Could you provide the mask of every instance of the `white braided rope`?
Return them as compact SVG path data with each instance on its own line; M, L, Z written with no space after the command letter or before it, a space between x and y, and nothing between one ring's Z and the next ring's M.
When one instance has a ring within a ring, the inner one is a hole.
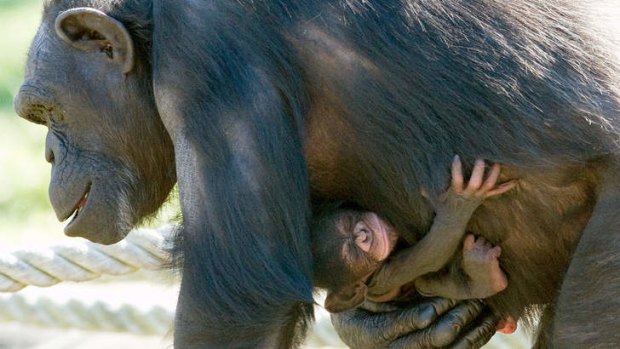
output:
M126 304L115 306L109 304L104 301L98 301L90 304L73 299L62 304L49 297L41 297L32 301L18 293L7 297L0 297L0 322L15 321L26 324L52 328L71 328L95 331L128 332L138 334L167 334L171 329L174 316L173 310L157 305L145 310Z
M69 328L93 331L126 332L144 335L165 335L171 333L174 315L173 307L155 304L151 304L147 307L134 305L127 299L119 303L112 300L97 300L89 301L83 297L69 298L48 296L39 292L26 296L21 293L0 295L0 323L11 321L48 328ZM327 347L344 348L333 328L327 312L319 307L315 307L316 321L313 326L313 330L307 341L308 347L312 347L325 349Z
M166 335L171 333L174 314L174 310L171 306L159 305L152 305L147 308L139 307L125 301L119 304L111 304L105 300L90 302L78 299L71 299L60 301L52 297L41 296L37 297L26 297L20 294L0 294L0 322L12 321L49 328L70 328L93 331L126 332L145 335ZM309 335L304 348L311 349L345 348L332 326L327 312L323 308L316 306L315 311L316 320ZM503 349L507 348L520 349L530 348L532 344L527 334L520 328L518 332L512 335L496 335L491 342L486 345L484 349Z
M158 229L140 229L132 231L124 240L116 244L107 246L85 241L70 241L64 244L43 249L23 250L5 254L0 254L0 292L15 292L29 285L44 287L51 286L63 281L85 281L97 278L105 274L114 275L123 275L142 269L154 270L159 269L167 257L164 247L165 243L174 230L174 226L165 226Z

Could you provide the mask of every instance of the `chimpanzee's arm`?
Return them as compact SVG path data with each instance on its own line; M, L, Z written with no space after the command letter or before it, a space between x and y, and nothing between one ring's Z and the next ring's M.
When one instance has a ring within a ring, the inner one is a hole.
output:
M302 76L288 60L291 55L276 28L253 16L252 10L227 2L190 1L181 6L174 2L159 1L154 4L153 65L155 94L162 119L174 143L181 206L184 224L181 241L175 248L183 253L184 264L175 328L175 348L290 348L312 316L312 260L308 230L310 212L308 179L302 147L301 132L303 101L302 85L295 77Z

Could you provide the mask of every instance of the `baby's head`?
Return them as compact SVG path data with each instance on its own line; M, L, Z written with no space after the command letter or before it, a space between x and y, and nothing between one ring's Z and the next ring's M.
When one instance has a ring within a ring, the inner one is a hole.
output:
M331 312L339 312L356 307L365 300L367 293L366 282L368 278L390 254L396 244L398 237L392 226L380 218L377 214L341 204L334 204L321 209L315 218L311 229L312 235L312 247L314 259L314 286L328 290L324 308Z

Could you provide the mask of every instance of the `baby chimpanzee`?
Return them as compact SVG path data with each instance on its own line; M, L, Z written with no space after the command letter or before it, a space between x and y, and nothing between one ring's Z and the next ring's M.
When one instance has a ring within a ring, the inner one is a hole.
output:
M495 186L501 169L498 164L493 165L484 181L485 164L481 159L476 161L469 182L465 188L460 159L456 156L452 165L452 182L450 188L436 200L431 200L436 213L431 229L416 245L401 250L391 255L399 237L395 229L376 214L342 206L328 208L315 220L312 230L312 240L314 259L315 286L328 290L325 307L329 312L338 312L350 309L362 303L367 297L376 301L387 301L397 296L402 286L413 281L418 292L425 295L434 295L455 299L484 298L503 290L508 283L498 261L501 250L499 246L494 247L482 238L466 235L463 244L462 268L467 278L460 278L448 275L442 276L423 275L441 270L454 256L465 233L466 226L471 216L484 199L504 193L514 187L514 181Z

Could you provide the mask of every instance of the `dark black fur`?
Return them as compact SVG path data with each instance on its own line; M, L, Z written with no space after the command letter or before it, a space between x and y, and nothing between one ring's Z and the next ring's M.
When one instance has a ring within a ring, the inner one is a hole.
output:
M473 221L478 231L498 243L516 234L533 255L549 254L549 246L560 251L549 262L545 257L533 258L530 265L509 245L505 264L514 286L493 303L500 313L522 316L524 304L552 302L574 244L574 232L554 223L566 219L564 211L553 224L548 223L553 213L538 210L545 195L557 201L546 189L590 175L591 161L617 154L618 100L610 83L617 73L595 35L582 22L582 14L571 1L557 4L497 3L482 1L427 2L409 1L405 10L400 2L293 2L259 1L250 3L220 2L182 6L163 4L155 8L155 81L160 99L174 105L162 113L177 146L181 198L188 224L185 240L186 265L181 304L187 302L195 321L205 325L199 333L207 343L233 327L236 340L247 324L257 325L258 333L282 323L294 303L309 300L309 270L307 251L307 189L298 136L305 115L314 103L322 103L321 88L327 83L346 110L340 116L351 131L333 134L342 138L341 163L336 170L343 192L324 191L314 163L310 162L310 180L315 196L351 200L382 215L405 230L426 231L432 212L418 194L423 186L434 195L445 188L451 157L457 152L470 161L479 156L513 167L513 176L522 179L524 190L485 216L485 220L509 225L502 228ZM304 50L316 40L307 32L315 29L363 60L350 62L351 74L321 80L319 69ZM252 150L229 148L222 130L230 119L243 120L254 142ZM249 199L236 193L249 189L242 172L251 173L264 191ZM233 164L249 150L256 162L240 171ZM255 251L265 238L281 247L273 251ZM594 179L583 184L585 193L594 199ZM255 316L255 299L265 303L261 316ZM293 51L288 35L302 42L300 50ZM541 186L540 194L528 192L527 186ZM578 210L589 212L592 203L587 201ZM220 197L229 197L227 206L221 206ZM567 235L562 243L553 234ZM552 169L575 168L561 173ZM213 256L214 249L228 252ZM192 158L203 161L188 166ZM521 214L518 208L531 203ZM363 66L365 61L377 70ZM513 219L497 220L507 215Z
M143 52L150 52L156 106L173 141L184 222L183 240L176 246L184 255L183 279L176 327L176 346L184 348L225 347L288 347L297 343L312 316L312 270L309 243L310 195L318 199L349 200L390 220L398 231L426 232L433 212L419 192L424 187L434 196L447 186L451 157L458 152L466 162L480 157L504 164L506 177L520 179L520 188L480 208L469 228L503 248L502 263L511 280L508 290L488 301L497 313L519 317L535 305L554 303L580 234L603 236L608 246L589 246L607 257L603 264L584 260L580 270L602 276L614 287L620 284L609 272L620 265L618 232L585 227L602 188L615 193L616 184L608 184L619 150L617 68L608 57L609 47L586 23L586 7L573 1L327 1L152 1L146 1L52 1L54 10L76 5L98 7L128 25ZM562 320L551 333L558 347L583 337L578 330L566 332L573 326L565 310L557 308ZM609 344L618 339L612 321L582 330L598 334L588 344ZM593 303L569 290L561 295L589 311ZM598 311L618 314L618 304L611 301L596 306ZM602 295L590 288L597 301L618 298L614 290ZM587 288L569 273L572 290ZM596 218L604 222L618 220L608 216ZM408 236L413 244L420 236ZM588 316L578 318L583 326Z
M184 348L209 346L249 348L263 345L289 347L298 340L291 330L303 329L312 315L311 259L308 233L309 191L300 135L304 106L302 79L290 59L294 56L274 26L265 24L244 8L225 8L225 4L194 2L185 6L162 2L154 7L154 79L157 97L175 107L162 109L162 116L176 145L179 187L185 227L183 241L179 247L183 252L185 265L177 320L176 344ZM202 115L206 117L185 119L184 115ZM276 336L283 330L282 338L271 337L266 344L266 336ZM185 30L192 35L177 35ZM231 23L243 23L235 29ZM259 37L243 37L251 33ZM201 29L195 32L197 21Z

